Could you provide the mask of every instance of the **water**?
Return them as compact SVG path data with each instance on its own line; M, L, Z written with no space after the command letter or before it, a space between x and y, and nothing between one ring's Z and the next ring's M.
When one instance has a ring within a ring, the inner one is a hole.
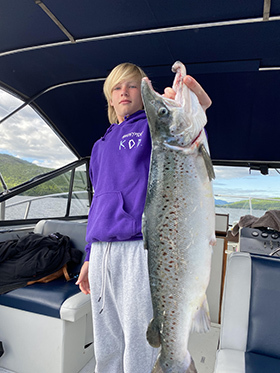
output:
M241 217L247 215L252 215L258 218L264 215L266 211L267 210L252 210L252 211L248 208L241 208L243 209L235 208L231 208L223 206L223 207L216 206L215 211L218 214L229 214L229 225L232 226L236 223L238 223Z
M46 198L32 200L28 214L28 219L42 219L60 217L64 217L67 206L67 198L50 197ZM35 197L16 196L6 202L5 219L6 220L24 219L28 206L28 202ZM266 210L251 210L245 206L242 208L230 208L224 205L222 207L217 204L215 210L217 214L229 214L229 225L232 226L239 221L241 216L252 215L259 218L265 214ZM70 216L83 216L88 214L89 208L89 201L84 198L73 198L71 202ZM19 204L18 203L23 201L27 201Z
M59 217L64 217L66 212L68 199L67 198L47 197L48 198L37 199L33 200L30 204L30 208L28 212L28 218L30 219L34 218L41 219ZM24 219L29 203L27 202L35 198L34 197L20 196L15 196L6 202L5 215L5 220ZM89 206L89 201L86 199L72 198L71 203L70 216L79 216L88 214ZM18 203L23 201L27 201L23 203Z

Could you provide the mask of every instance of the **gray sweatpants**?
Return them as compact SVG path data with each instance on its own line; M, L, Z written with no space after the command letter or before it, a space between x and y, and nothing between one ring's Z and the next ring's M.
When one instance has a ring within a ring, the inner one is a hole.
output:
M147 251L143 247L143 241L130 241L128 242L99 242L92 244L89 267L89 278L91 293L93 320L94 347L96 363L95 373L151 373L154 364L158 353L157 349L151 347L146 340L146 332L148 324L152 317L152 307L149 284L147 260Z

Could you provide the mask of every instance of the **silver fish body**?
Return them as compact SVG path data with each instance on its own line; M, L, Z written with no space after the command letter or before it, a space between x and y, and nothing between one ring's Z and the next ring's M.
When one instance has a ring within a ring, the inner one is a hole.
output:
M186 68L179 61L172 66L176 74L173 86L176 92L175 101L164 98L155 92L147 78L142 80L142 97L150 129L152 141L152 153L146 202L143 217L143 234L145 246L148 250L148 263L154 315L147 332L147 338L152 347L162 347L152 373L195 373L196 369L188 350L188 341L191 330L204 331L209 329L210 323L208 307L205 293L209 282L212 251L212 246L215 242L214 215L214 200L209 172L211 168L206 135L203 128L206 123L206 117L195 96L183 83Z

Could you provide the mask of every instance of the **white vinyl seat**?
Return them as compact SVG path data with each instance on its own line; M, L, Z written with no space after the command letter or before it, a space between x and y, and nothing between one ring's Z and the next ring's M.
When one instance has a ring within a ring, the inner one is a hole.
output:
M238 252L230 255L228 260L222 307L221 330L219 349L217 353L214 373L271 373L280 372L280 327L278 311L280 307L280 259L274 257L255 255L243 252Z
M76 278L67 282L63 277L46 284L36 283L27 287L14 290L0 296L0 333L5 352L0 361L0 367L19 373L78 373L93 356L93 340L90 296L83 294L75 284ZM84 252L86 228L86 223L70 222L50 220L39 221L33 232L46 235L50 233L58 232L71 238L72 245Z

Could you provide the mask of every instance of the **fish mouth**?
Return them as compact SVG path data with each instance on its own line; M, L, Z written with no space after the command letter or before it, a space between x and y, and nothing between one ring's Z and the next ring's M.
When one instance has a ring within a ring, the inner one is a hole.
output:
M182 101L181 103L175 95L175 99L171 99L164 96L155 91L150 80L146 77L143 77L141 83L141 88L142 100L145 107L145 102L150 102L151 104L155 103L153 101L157 99L159 99L168 107L178 107L182 106Z
M148 121L149 125L152 123L155 115L155 112L154 112L156 101L158 102L158 99L162 99L160 95L154 90L151 82L147 77L143 77L141 83L141 94L144 107Z
M146 83L150 89L150 90L154 91L152 84L148 77L143 77L142 80L141 84L141 88L143 88L145 85Z
M176 61L172 66L171 71L176 74L173 83L172 88L175 93L175 98L171 99L161 95L154 90L151 81L146 77L142 78L141 87L142 97L143 103L145 95L147 95L148 91L156 98L160 98L164 103L168 107L182 107L185 105L184 92L184 84L183 80L186 75L186 69L184 65L180 61Z
M145 103L150 102L152 105L154 100L157 98L161 97L154 89L150 80L146 77L144 77L143 79L142 77L141 88L142 100L145 106Z
M175 74L175 76L172 88L175 93L175 98L173 99L162 96L154 90L151 81L146 77L141 80L141 89L142 99L147 117L150 129L153 129L154 137L157 132L158 138L165 138L169 145L176 146L187 149L186 148L191 146L193 142L198 143L196 140L201 132L207 121L205 113L199 102L197 97L184 83L184 78L186 75L186 68L179 60L172 65L172 70ZM159 123L161 123L159 128Z

